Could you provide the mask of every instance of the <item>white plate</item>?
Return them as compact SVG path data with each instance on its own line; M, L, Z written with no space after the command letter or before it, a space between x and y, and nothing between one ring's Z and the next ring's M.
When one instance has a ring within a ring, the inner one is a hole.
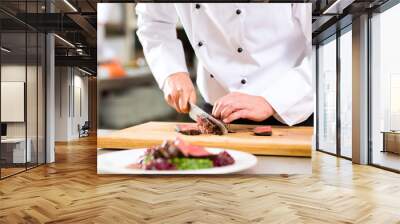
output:
M254 155L244 152L233 150L222 149L216 148L204 148L212 153L218 153L225 150L235 159L235 163L231 165L206 169L192 170L167 170L163 171L151 170L144 170L140 169L128 168L128 166L139 161L139 159L144 153L146 149L142 148L140 149L135 149L119 151L112 152L103 154L98 156L97 165L97 170L98 174L223 174L234 173L242 171L250 168L256 165L257 159Z

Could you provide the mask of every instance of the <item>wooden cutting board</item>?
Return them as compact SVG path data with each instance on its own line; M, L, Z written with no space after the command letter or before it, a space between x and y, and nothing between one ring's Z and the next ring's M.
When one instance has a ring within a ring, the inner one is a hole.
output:
M230 129L237 132L221 136L215 135L207 135L187 136L176 132L175 129L177 122L149 122L111 133L110 135L99 136L97 142L98 148L119 149L125 149L147 147L159 144L166 139L173 139L178 136L186 141L196 145L211 147L234 149L260 155L271 155L292 156L311 157L311 148L313 129L312 127L299 127L273 126L273 132L272 136L255 136L250 130L256 126L248 125L231 125Z

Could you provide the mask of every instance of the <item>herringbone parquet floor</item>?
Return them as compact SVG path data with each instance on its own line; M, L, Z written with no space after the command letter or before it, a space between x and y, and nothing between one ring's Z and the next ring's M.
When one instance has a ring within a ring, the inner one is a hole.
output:
M172 177L100 176L96 175L96 143L94 138L88 138L80 141L57 145L57 163L40 167L7 179L0 181L0 223L155 223L318 223L400 223L400 175L371 167L354 165L348 161L324 154L315 152L313 156L313 175L275 176L208 176Z

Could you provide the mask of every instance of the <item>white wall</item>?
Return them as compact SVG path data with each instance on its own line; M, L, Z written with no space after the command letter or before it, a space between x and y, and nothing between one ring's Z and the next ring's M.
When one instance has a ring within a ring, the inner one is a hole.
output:
M83 125L88 119L88 78L81 72L75 68L67 67L56 67L56 75L55 107L55 124L56 128L55 139L57 141L67 141L79 138L78 125Z
M78 127L78 124L83 125L85 121L88 121L88 79L85 75L85 77L81 76L82 73L79 73L79 75L74 74L74 96L72 96L74 99L74 108L72 108L72 113L71 128L72 126L71 135L75 138L79 136L77 125Z
M69 117L69 99L68 90L70 82L69 69L68 67L56 67L55 70L55 141L67 141L69 137L68 138L69 127L68 123Z

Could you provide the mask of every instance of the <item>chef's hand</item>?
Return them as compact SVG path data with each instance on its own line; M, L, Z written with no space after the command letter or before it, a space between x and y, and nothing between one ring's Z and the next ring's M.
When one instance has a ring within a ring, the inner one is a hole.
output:
M226 95L217 100L213 108L212 115L222 120L226 123L229 123L240 118L247 119L259 122L264 120L272 116L275 112L271 105L266 101L266 99L260 96L255 96L237 92L233 92Z
M180 73L175 73L169 76L166 81L163 90L165 99L170 106L174 108L177 112L182 113L188 113L190 108L189 102L196 103L196 94L195 89L188 73L184 72L178 72Z

